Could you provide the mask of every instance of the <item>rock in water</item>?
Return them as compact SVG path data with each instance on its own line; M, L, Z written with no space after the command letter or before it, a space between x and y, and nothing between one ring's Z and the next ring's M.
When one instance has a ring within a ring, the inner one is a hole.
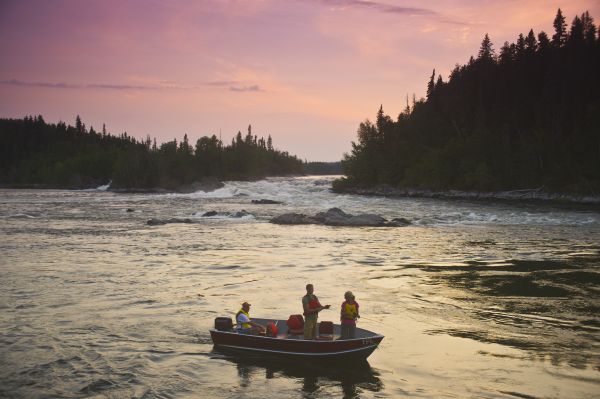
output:
M352 215L345 212L338 208L332 208L324 212L320 212L313 216L308 216L303 214L293 213L289 213L280 215L271 219L270 223L295 225L300 224L316 224L333 226L368 227L399 227L408 225L410 222L403 218L397 218L389 222L380 215L372 214L368 214Z
M192 223L192 220L188 218L183 219L179 218L162 219L158 219L154 218L147 221L147 225L155 226L158 225L163 225L173 223L186 223L184 224Z
M277 224L292 225L311 224L315 224L318 222L313 218L309 217L303 214L295 213L287 213L275 217L270 220L271 223Z
M410 221L404 218L394 218L387 224L393 225L399 227L407 226L412 224Z
M243 218L241 217L252 215L245 210L241 210L232 215L232 217L237 218Z
M261 199L259 200L252 200L251 203L254 204L281 204L284 202L272 200L266 199Z

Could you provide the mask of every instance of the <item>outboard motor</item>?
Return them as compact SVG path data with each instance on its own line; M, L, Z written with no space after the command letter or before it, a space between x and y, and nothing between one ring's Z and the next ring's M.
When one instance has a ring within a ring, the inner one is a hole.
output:
M219 331L230 331L233 329L233 325L231 317L219 317L215 318L215 329Z

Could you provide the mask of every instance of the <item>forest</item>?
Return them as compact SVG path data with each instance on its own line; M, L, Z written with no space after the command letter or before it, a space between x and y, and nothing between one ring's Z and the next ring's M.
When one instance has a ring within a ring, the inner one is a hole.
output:
M407 100L405 109L394 119L385 114L381 105L374 123L368 120L360 124L351 152L342 161L345 178L334 181L334 190L340 192L369 187L386 186L427 190L447 190L494 191L528 189L560 193L600 194L600 64L600 34L588 12L575 16L569 28L560 8L553 22L554 32L550 36L546 32L519 34L515 43L505 42L497 52L490 37L486 34L476 57L471 57L467 64L455 66L447 81L433 71L427 85L427 98Z
M0 148L0 185L8 187L61 188L75 189L97 187L111 182L111 188L133 190L178 190L193 183L211 180L242 180L257 179L269 176L303 174L303 162L296 157L273 148L271 135L267 139L256 137L250 125L245 136L239 131L229 145L224 145L216 135L200 137L194 145L188 142L187 135L180 141L175 140L159 145L148 136L145 140L137 140L126 133L116 136L107 132L104 124L101 131L86 127L78 115L74 127L61 122L54 124L46 123L42 116L28 116L22 119L0 119L0 140L3 144Z

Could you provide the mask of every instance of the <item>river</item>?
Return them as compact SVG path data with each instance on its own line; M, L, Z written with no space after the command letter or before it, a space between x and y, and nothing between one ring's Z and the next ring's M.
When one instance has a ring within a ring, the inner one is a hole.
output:
M35 398L63 397L156 398L208 397L215 398L385 398L408 397L435 398L600 398L600 212L597 207L528 202L366 197L330 193L331 177L274 178L255 182L229 182L220 190L187 194L119 194L108 191L0 190L0 396ZM386 335L366 364L328 367L232 357L214 350L208 331L217 315L233 315L245 299L252 304L252 316L283 319L300 311L306 283L311 282L322 303L332 305L319 319L337 321L344 292L352 289L361 307L359 326ZM288 212L313 214L336 206L349 213L378 213L388 219L403 217L413 222L409 227L363 228L315 226L282 226L269 223L271 217ZM151 218L191 218L193 223L150 226L145 223ZM273 199L284 204L255 205L252 199ZM214 217L202 217L207 211L220 212ZM242 209L250 214L234 218Z

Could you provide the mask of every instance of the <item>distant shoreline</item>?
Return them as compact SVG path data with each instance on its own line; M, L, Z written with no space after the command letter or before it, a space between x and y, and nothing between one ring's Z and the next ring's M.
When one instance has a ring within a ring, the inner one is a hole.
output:
M554 202L587 205L600 205L600 196L590 195L584 195L572 193L564 193L548 192L541 189L529 189L488 192L453 190L434 190L407 188L397 188L387 185L377 185L368 187L348 186L332 188L332 191L339 194L348 194L369 196L390 197L427 198L478 200L493 200L526 201Z
M571 193L565 193L549 192L542 189L525 189L489 192L479 191L467 191L450 189L446 190L439 190L407 188L398 188L383 184L372 186L348 186L338 187L332 186L332 192L339 194L344 194L381 197L453 199L460 200L498 200L519 202L524 201L535 201L551 203L562 203L584 205L600 205L600 196ZM71 191L94 190L125 194L156 194L191 193L199 191L209 192L224 187L225 181L220 181L216 179L169 189L159 187L149 188L126 188L122 187L114 188L109 187L104 190L98 190L103 185L69 187L41 184L12 184L0 183L0 189L31 190L67 190ZM250 182L263 179L251 179Z

